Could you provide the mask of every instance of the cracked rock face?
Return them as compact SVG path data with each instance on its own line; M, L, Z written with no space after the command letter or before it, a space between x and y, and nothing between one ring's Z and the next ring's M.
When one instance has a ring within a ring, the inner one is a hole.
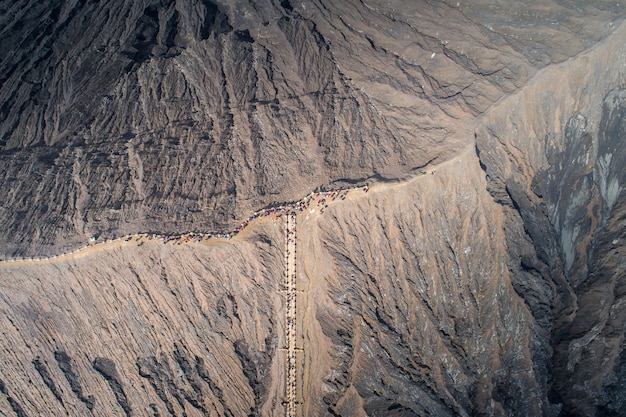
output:
M318 187L333 189L370 183L371 190L298 215L297 271L298 415L472 416L537 415L623 416L626 409L626 190L626 47L625 6L616 2L370 1L65 1L0 1L0 254L5 258L55 255L131 233L231 230L254 211L279 202L297 201ZM284 227L281 219L253 221L236 239L177 245L145 240L95 246L83 254L43 261L0 262L0 410L2 415L195 416L284 415L285 376Z

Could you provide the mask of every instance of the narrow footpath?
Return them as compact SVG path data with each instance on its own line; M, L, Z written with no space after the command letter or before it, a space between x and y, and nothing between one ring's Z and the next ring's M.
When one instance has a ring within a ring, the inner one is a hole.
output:
M296 213L293 211L286 214L286 252L285 295L286 301L285 306L286 352L287 354L285 380L285 397L286 417L296 417L296 406L300 404L297 400L297 363L296 352L298 349L296 345L296 301L297 297L296 286L296 226L297 218Z

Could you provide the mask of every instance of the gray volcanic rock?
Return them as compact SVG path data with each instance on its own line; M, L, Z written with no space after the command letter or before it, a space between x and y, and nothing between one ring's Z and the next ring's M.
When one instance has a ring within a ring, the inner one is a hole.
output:
M617 358L623 350L626 315L624 303L624 268L626 260L623 244L626 228L624 221L624 166L626 150L623 144L626 98L623 81L626 74L623 64L626 54L622 40L617 39L582 56L570 65L551 68L527 86L528 96L512 98L503 103L488 116L484 129L477 134L477 145L494 194L508 209L507 239L511 249L511 267L517 268L515 286L546 331L550 331L554 352L551 364L551 395L565 406L568 413L583 415L618 412L624 400L624 392L612 397L607 393L624 375ZM553 85L561 85L560 89L547 89Z
M322 250L305 260L312 262L331 257L335 270L325 276L324 283L311 284L323 286L329 298L316 303L317 317L323 334L334 347L329 353L333 369L322 381L322 395L313 395L313 401L326 403L328 408L339 415L356 415L352 409L356 397L366 415L427 415L450 416L488 415L549 415L544 370L535 367L533 346L539 339L531 312L514 290L507 264L502 212L486 191L484 177L473 168L477 163L475 156L468 154L452 165L404 188L401 193L389 190L322 216L319 222Z
M542 415L623 416L626 408L626 186L624 133L626 129L626 6L613 2L377 1L240 1L38 2L19 0L0 2L0 246L3 257L59 254L97 240L143 231L177 234L191 230L231 229L257 209L277 202L296 201L318 187L333 188L369 183L370 189L298 214L297 271L298 416ZM76 254L36 261L0 262L0 411L3 415L194 416L284 415L286 349L284 288L285 250L283 222L272 216L257 220L230 241L160 243L144 238L96 245Z
M106 237L151 230L166 232L231 227L249 212L274 201L286 201L301 197L317 186L359 181L371 178L403 178L429 162L446 159L463 146L471 118L520 87L542 66L571 57L610 33L625 11L612 3L564 7L555 2L540 2L534 7L415 2L353 4L349 2L214 3L208 0L191 4L179 1L103 2L86 1L41 3L22 0L0 4L1 33L0 104L1 194L5 196L0 207L1 241L4 254L46 254L85 244L92 236ZM534 13L540 6L542 19Z

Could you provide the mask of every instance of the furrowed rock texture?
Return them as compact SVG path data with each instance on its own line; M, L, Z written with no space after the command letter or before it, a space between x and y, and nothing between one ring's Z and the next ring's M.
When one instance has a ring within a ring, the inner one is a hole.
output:
M0 0L0 253L5 257L55 254L126 233L231 229L260 207L299 199L314 189L369 183L371 191L298 215L297 291L297 414L304 416L511 416L626 416L626 171L626 25L626 5L605 1L455 2L445 1L141 1L125 2ZM80 253L48 260L0 263L0 411L2 415L195 416L284 416L285 382L284 228L280 220L258 219L231 241L163 245L146 239L96 245Z
M167 415L206 416L210 415L237 416L256 414L269 397L277 397L272 388L281 381L272 378L275 354L283 331L279 323L281 305L276 277L282 277L282 244L277 250L274 242L282 242L278 229L257 230L255 240L235 245L181 247L152 242L137 246L113 249L90 256L33 267L3 268L0 301L2 340L0 347L3 364L0 373L4 387L0 396L0 409L3 415L35 416L42 415L146 416Z
M565 415L624 415L626 401L624 359L626 320L626 254L624 247L626 232L625 202L626 122L626 49L623 44L626 34L622 28L619 35L577 58L571 65L560 65L549 68L525 87L524 94L513 95L491 111L477 132L477 144L482 166L488 175L490 192L503 206L506 216L505 229L515 289L525 300L544 332L549 333L554 351L550 362L550 394L553 402L562 403Z
M477 415L550 415L550 406L546 396L545 371L535 368L535 356L543 353L536 348L545 343L528 307L515 292L507 262L502 210L486 190L484 175L474 168L478 163L475 155L469 154L436 172L399 189L392 187L336 210L325 211L317 223L319 241L305 248L305 272L316 277L311 284L311 300L317 325L304 346L316 346L315 340L324 340L327 367L322 374L321 383L310 381L312 388L309 415L319 415L325 408L330 415L464 416ZM329 259L332 266L321 272L317 259Z
M610 2L562 6L559 2L536 2L532 5L492 5L490 1L472 5L441 2L281 2L143 1L133 2L55 1L43 3L22 0L0 3L0 104L0 193L4 196L0 208L0 246L4 255L43 255L82 245L94 236L103 238L141 231L174 231L231 227L250 211L275 201L290 201L319 186L376 179L405 177L429 162L448 159L467 141L467 123L497 100L519 88L542 66L567 59L609 34L625 9Z

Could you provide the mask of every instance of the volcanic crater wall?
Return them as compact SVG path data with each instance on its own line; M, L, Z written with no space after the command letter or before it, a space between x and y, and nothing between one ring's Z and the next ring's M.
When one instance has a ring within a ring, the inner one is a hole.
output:
M358 4L350 2L220 2L150 1L130 2L56 1L45 5L27 0L0 3L1 32L0 93L0 192L4 197L0 207L2 253L13 256L44 255L84 245L92 236L103 238L147 231L174 232L232 227L251 212L272 202L294 200L319 186L408 177L431 161L446 160L465 145L468 123L496 101L522 87L538 68L567 59L610 34L624 10L610 2L564 6L556 2L537 2L542 14L530 12L533 5L504 7L486 2L471 5L441 2L378 2Z
M170 233L231 228L261 206L300 198L316 188L371 183L370 194L330 207L322 214L302 213L298 227L303 403L299 409L305 415L624 415L626 292L624 140L626 105L624 7L614 2L421 2L182 2L18 2L0 2L0 104L0 249L4 257L55 254L98 240L140 231ZM260 221L231 243L122 246L51 261L0 264L1 357L0 410L7 415L283 415L283 308L279 285L284 275L284 236L280 224Z
M549 362L552 400L563 402L565 412L577 415L609 415L620 413L624 402L623 394L615 395L624 378L622 362L626 313L624 306L624 201L624 120L625 93L624 84L626 52L617 36L614 43L610 41L578 58L569 65L559 65L548 69L525 87L525 94L512 97L493 110L477 133L477 145L482 165L488 175L491 194L503 205L507 218L507 241L515 288L534 312L535 318L549 334L555 352Z
M1 302L3 340L1 345L3 394L0 399L0 410L8 415L32 416L41 415L186 415L191 416L268 414L259 410L269 398L280 397L273 389L271 368L278 366L275 357L282 328L278 325L281 309L276 276L280 276L282 264L281 233L271 226L255 230L259 238L242 245L181 247L152 242L139 246L118 248L70 261L62 261L33 268L28 266L3 269Z

